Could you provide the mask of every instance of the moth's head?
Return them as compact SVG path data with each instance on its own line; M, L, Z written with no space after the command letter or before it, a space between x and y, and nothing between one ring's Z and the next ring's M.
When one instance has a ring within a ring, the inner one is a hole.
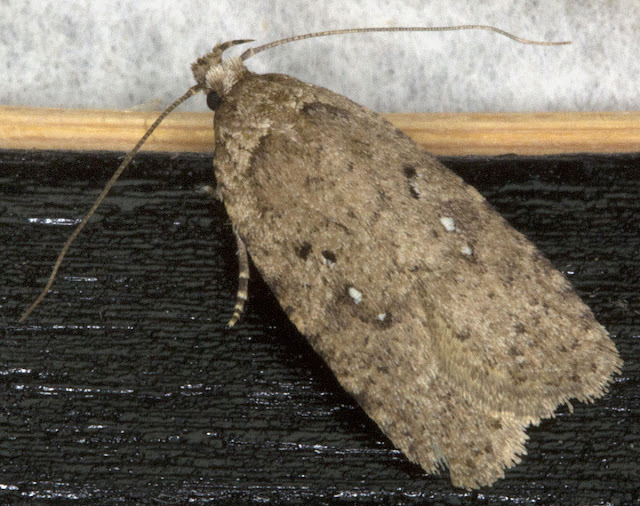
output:
M201 57L192 64L192 71L199 88L207 94L207 104L212 110L216 109L224 97L232 88L242 75L248 72L241 58L229 58L223 61L222 57L225 50L233 46L252 41L250 40L236 40L225 42L217 45L208 53Z

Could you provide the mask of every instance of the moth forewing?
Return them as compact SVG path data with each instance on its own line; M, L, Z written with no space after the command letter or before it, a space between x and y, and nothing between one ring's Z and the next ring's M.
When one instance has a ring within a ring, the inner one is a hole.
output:
M226 209L254 263L292 321L328 363L337 378L401 451L431 473L444 464L449 467L453 484L467 489L492 484L525 453L526 427L554 414L556 407L572 398L587 400L600 396L622 363L611 340L567 282L523 235L517 232L472 188L378 115L337 94L284 75L241 72L216 109L214 170Z

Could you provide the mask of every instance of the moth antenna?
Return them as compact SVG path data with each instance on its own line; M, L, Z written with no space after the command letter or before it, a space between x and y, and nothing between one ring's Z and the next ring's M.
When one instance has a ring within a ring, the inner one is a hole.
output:
M455 26L429 27L380 27L364 28L342 29L317 32L294 36L279 40L260 46L246 50L240 57L243 61L256 54L271 48L291 42L312 38L336 35L347 34L370 32L402 32L435 31L472 30L474 29L491 31L507 37L513 40L524 44L545 45L562 45L571 44L571 41L536 41L522 38L499 28L487 25L457 25Z
M222 53L231 47L232 47L236 45L248 43L253 42L256 40L254 39L238 39L236 40L227 41L225 42L220 44L219 48Z
M45 287L41 293L20 317L19 322L23 322L29 315L40 303L44 299L51 287L63 260L71 245L106 197L108 193L135 155L153 132L164 119L180 104L195 94L201 89L200 85L194 85L184 94L165 109L154 122L129 153L125 157L118 168L107 183L91 208L79 224L68 238L61 250Z

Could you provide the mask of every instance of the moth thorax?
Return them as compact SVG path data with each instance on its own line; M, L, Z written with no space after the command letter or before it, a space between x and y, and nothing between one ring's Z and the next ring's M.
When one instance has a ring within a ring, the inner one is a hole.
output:
M210 68L206 73L205 82L206 90L216 92L221 98L225 96L239 80L248 70L245 66L240 58L230 58Z

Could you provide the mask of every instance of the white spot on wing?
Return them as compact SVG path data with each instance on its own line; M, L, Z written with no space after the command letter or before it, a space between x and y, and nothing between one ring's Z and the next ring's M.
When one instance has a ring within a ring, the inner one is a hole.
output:
M362 300L362 293L354 287L350 287L348 290L349 296L353 299L356 304L359 304Z
M456 229L454 220L450 217L443 217L439 219L441 223L444 227L446 231L451 232L455 231Z
M467 245L463 245L465 246L462 246L461 251L464 255L471 256L473 253L473 251L471 247Z
M330 268L332 268L335 266L335 262L333 262L327 258L323 256L322 257L322 263Z
M377 319L381 321L384 321L386 317L386 312L382 312L384 313L380 313L377 315Z

